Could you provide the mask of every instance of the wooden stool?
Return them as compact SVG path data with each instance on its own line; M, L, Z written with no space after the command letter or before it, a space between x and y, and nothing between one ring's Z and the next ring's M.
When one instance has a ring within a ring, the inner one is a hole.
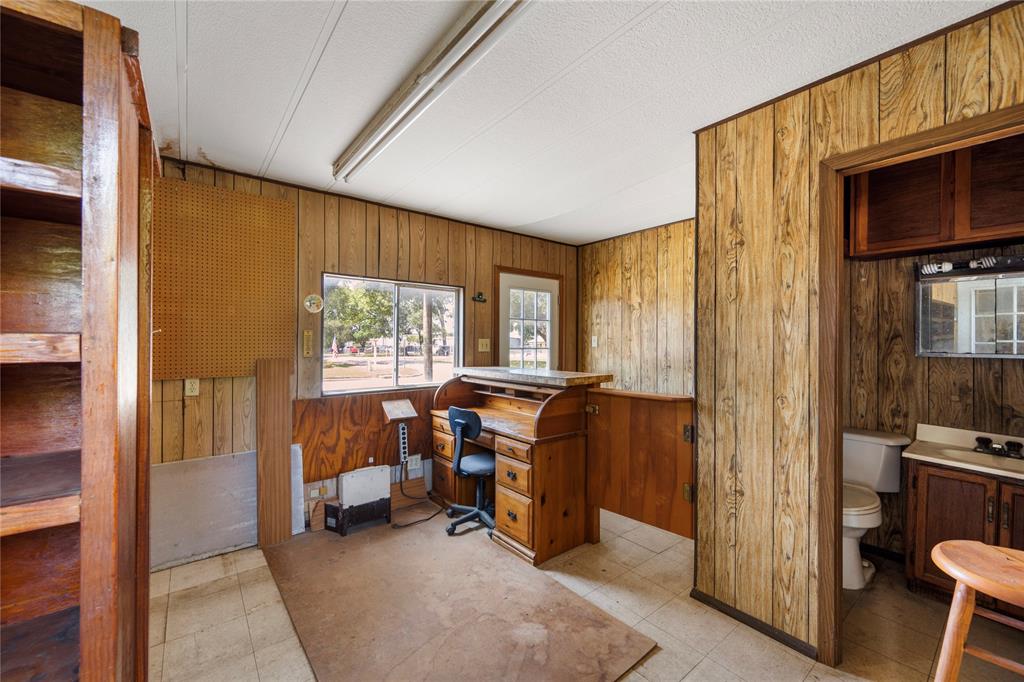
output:
M939 543L932 549L931 558L936 565L957 581L948 617L936 674L936 682L955 682L959 675L963 654L967 653L1024 676L1024 664L1003 657L986 650L965 644L975 607L976 591L1024 608L1024 552L1007 548L987 545L978 541L953 540ZM979 609L978 614L1024 631L1024 622L1009 617Z

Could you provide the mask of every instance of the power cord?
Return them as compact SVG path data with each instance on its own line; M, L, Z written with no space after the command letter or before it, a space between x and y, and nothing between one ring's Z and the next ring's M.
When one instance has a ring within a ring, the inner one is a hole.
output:
M447 506L439 496L434 496L429 492L424 496L416 496L407 494L404 490L404 482L408 474L408 461L402 463L399 479L400 490L403 496L409 499L425 501L431 502L439 507L435 512L426 517L402 524L394 523L390 526L394 529L404 528L416 525L430 520L446 510Z

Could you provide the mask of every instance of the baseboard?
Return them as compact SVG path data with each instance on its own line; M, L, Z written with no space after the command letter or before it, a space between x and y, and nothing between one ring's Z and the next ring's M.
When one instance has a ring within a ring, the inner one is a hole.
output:
M719 611L732 618L776 640L801 654L814 660L818 660L817 649L808 643L798 639L770 625L694 588L689 594L692 598Z

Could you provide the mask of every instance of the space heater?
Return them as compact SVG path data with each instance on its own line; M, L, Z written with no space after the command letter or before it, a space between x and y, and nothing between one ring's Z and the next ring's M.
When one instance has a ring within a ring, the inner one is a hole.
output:
M390 466L381 465L362 468L341 474L337 478L338 503L336 508L327 510L325 524L328 529L333 530L344 536L352 526L369 521L383 518L390 523L391 517L390 478Z

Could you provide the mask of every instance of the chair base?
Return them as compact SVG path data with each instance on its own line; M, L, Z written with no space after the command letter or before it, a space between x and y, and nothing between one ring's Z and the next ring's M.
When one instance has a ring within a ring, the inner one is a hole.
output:
M445 514L450 518L454 518L457 513L461 515L446 527L446 533L450 536L454 535L457 526L473 521L478 521L484 524L487 528L488 537L492 536L495 525L494 518L494 503L485 500L485 489L486 483L484 477L478 477L476 494L477 506L473 507L465 505L451 504Z

